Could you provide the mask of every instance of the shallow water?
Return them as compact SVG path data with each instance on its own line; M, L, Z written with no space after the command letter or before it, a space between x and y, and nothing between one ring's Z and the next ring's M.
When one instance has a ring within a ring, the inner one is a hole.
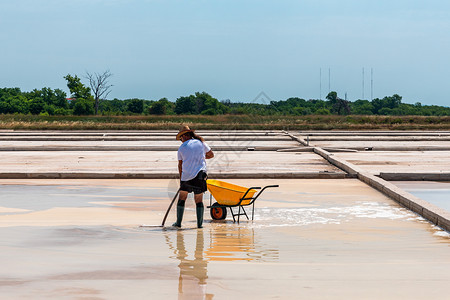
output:
M418 197L450 212L450 183L446 182L428 182L394 182L396 185L412 194L417 197Z
M172 182L161 180L47 180L0 181L1 199L0 227L1 243L0 295L6 299L227 299L233 298L284 299L397 299L399 294L408 299L443 298L448 294L445 282L449 281L450 253L450 239L439 230L378 192L356 180L285 180L280 182L280 189L266 192L257 202L254 222L242 220L240 224L233 223L230 216L226 221L212 221L206 209L204 229L195 228L195 208L192 199L188 199L182 229L149 227L138 227L142 223L159 224L171 198ZM273 183L269 180L247 181L250 186ZM175 217L172 211L167 223L173 222Z

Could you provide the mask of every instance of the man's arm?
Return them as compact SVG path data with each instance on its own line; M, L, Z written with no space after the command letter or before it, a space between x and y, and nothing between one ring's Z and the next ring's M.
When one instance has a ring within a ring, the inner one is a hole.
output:
M180 178L181 180L182 170L182 162L184 161L180 160L178 162L178 169Z
M207 152L206 151L205 157L206 159L210 159L214 157L214 154L212 150L211 150Z

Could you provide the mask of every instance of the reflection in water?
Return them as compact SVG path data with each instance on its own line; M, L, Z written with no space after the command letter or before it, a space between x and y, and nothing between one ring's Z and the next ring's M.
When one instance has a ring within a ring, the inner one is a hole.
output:
M260 243L255 243L255 235L254 228L248 228L236 226L224 226L218 225L215 229L210 231L210 247L205 252L205 256L212 261L236 261L240 260L249 261L267 261L279 258L278 257L278 250L274 249L271 249Z
M179 261L179 272L178 299L213 299L214 295L206 292L207 288L207 266L209 262L218 261L246 261L250 262L255 261L273 261L278 259L280 251L256 242L255 233L253 228L245 228L234 225L220 224L216 224L206 229L195 230L195 250L185 246L193 243L193 230L165 231L166 242L173 251L175 255L174 257ZM210 238L206 244L204 234L209 228L209 233L205 235ZM176 246L175 248L172 240L175 233L176 235ZM205 250L205 245L209 246Z
M207 265L209 263L203 258L204 240L203 230L197 230L194 256L193 260L188 258L188 252L186 248L184 237L185 233L184 230L177 230L176 243L176 248L172 247L169 235L165 235L170 248L174 250L176 257L179 261L179 270L180 268L178 291L178 299L213 299L213 295L206 293Z

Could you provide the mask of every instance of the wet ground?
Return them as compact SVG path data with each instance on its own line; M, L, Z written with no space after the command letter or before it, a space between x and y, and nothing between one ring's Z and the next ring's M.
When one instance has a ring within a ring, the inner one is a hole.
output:
M142 224L159 225L177 186L176 180L1 180L0 228L1 242L0 296L5 299L217 299L244 298L275 299L403 299L446 298L448 294L447 284L450 280L450 239L448 234L432 225L356 179L298 180L226 180L244 186L279 184L279 189L266 190L256 204L255 221L236 224L229 220L212 222L206 209L204 229L195 229L195 210L192 199L188 201L182 229L138 226ZM176 216L172 211L166 224L171 224ZM207 194L204 203L210 202Z

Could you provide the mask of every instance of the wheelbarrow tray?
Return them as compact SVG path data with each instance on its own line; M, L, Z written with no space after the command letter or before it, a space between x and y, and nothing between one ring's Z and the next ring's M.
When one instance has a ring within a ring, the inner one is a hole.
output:
M259 187L252 187L248 188L217 180L211 180L207 180L207 186L210 193L210 206L206 207L211 209L211 217L216 220L222 220L226 218L227 212L226 214L227 208L229 208L235 222L236 215L238 223L241 215L245 215L249 221L249 217L245 211L244 206L252 205L252 221L254 218L254 209L255 201L266 188L278 187L278 185L270 185L263 188ZM212 205L212 197L214 197L217 202ZM238 207L238 211L234 212L232 207ZM255 196L258 189L259 191Z
M239 205L244 206L251 204L253 197L257 190L248 188L226 182L218 180L208 179L207 182L207 186L209 191L213 196L216 200L218 204L225 206L235 206Z

